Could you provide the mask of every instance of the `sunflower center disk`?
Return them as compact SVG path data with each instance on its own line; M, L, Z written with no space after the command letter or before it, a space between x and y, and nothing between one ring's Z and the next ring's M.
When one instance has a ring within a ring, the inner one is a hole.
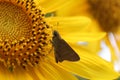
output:
M37 9L33 1L31 0L25 0L27 1L20 0L16 1L18 0L2 0L2 1L0 0L0 64L4 64L4 66L11 69L17 66L21 66L24 68L26 68L28 66L34 66L34 65L39 63L40 60L43 55L47 55L49 52L51 48L51 41L50 43L52 33L51 30L51 29L43 19L43 15L41 12L41 10Z
M1 2L0 5L0 36L1 40L3 40L8 39L9 41L18 40L22 37L30 37L29 31L30 32L32 28L31 29L32 25L31 22L27 15L22 9L22 8L19 7L14 5L14 4L9 3L5 2Z

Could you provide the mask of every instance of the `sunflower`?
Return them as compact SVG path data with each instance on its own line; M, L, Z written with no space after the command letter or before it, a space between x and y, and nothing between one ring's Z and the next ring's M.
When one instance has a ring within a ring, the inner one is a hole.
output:
M105 38L101 40L88 42L87 45L83 46L85 45L81 46L83 47L90 51L98 54L102 49L101 48L101 42L102 40L102 44L107 45L107 49L111 50L110 51L110 54L112 58L111 58L110 62L112 62L113 66L117 64L118 67L117 70L118 73L120 69L119 68L119 61L120 61L119 57L120 53L119 55L120 43L120 32L119 28L120 24L119 25L120 19L119 15L120 13L119 9L120 7L120 1L118 0L85 0L77 1L71 0L71 3L69 4L64 5L66 6L70 6L68 7L64 7L66 8L57 11L57 15L62 16L76 16L74 15L81 16L79 15L84 16L86 16L90 18L92 22L91 23L89 26L92 28L90 30L89 27L87 31L92 32L107 32L107 34ZM105 51L103 54L107 54ZM75 10L73 11L71 13L71 10Z
M81 48L79 50L77 45L74 45L80 40L87 41L91 41L98 40L104 37L106 33L102 33L92 34L83 32L90 22L90 19L86 17L79 17L81 16L73 17L61 17L55 16L55 11L61 8L60 4L67 4L70 2L63 0L58 0L56 3L55 0L49 2L49 4L47 0L41 0L41 2L38 0L0 0L0 80L77 80L77 78L73 75L75 74L81 77L83 77L89 79L100 79L98 78L105 79L114 79L118 77L118 73L114 72L112 65L104 60L100 58ZM55 52L53 43L52 43L54 35L53 34L54 30L57 30L61 35L63 39L65 39L78 54L81 58L81 60L75 62L67 61L60 62L56 63L54 54ZM78 33L81 31L83 33Z

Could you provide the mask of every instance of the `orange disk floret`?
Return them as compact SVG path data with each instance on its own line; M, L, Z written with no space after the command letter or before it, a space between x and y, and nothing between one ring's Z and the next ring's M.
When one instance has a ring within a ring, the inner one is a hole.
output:
M48 47L51 47L51 41L50 43L52 36L51 37L52 33L51 27L44 21L44 14L42 14L41 10L37 9L33 0L0 0L0 37L0 63L5 65L6 67L11 68L11 67L13 68L16 66L21 66L25 68L26 66L30 65L32 66L39 63L41 56L45 55L49 53Z

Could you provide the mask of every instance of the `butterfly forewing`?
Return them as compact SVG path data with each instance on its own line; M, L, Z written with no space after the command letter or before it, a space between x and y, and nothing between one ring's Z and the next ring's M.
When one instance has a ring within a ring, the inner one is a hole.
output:
M57 31L54 31L53 34L53 43L55 54L56 62L59 62L57 61L61 62L65 60L72 61L78 61L80 58L74 50L68 45L66 41L62 39Z

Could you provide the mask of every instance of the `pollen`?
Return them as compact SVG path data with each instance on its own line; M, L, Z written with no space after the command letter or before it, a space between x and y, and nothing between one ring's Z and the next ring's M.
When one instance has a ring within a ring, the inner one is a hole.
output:
M34 2L32 1L34 0L0 0L0 64L1 64L5 65L3 66L11 70L18 66L23 67L21 68L26 68L29 66L34 66L40 63L40 61L45 55L49 54L49 50L52 46L51 43L52 35L52 31L50 26L46 23L44 19L44 15L41 10L36 7Z

